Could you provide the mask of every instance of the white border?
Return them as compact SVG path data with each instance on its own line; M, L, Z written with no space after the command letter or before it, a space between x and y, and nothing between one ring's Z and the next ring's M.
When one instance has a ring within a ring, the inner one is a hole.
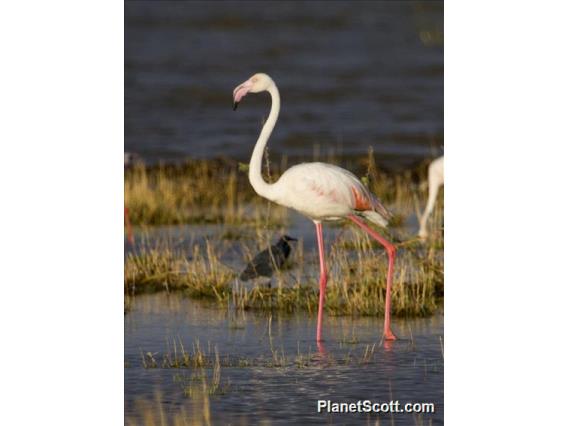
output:
M567 6L561 2L450 2L445 4L445 266L445 417L449 425L509 424L561 424L567 422L561 408L565 405L566 359L565 335L567 288L566 270L567 174L566 158L568 112L566 26Z
M123 250L123 188L123 3L114 1L82 2L51 2L9 2L3 5L0 20L0 37L2 48L0 103L2 121L0 181L2 185L1 238L2 289L0 312L3 348L0 352L0 365L3 371L1 424L59 424L106 425L123 423L123 290L122 286Z
M0 362L3 369L2 424L119 424L123 422L122 189L123 113L123 3L114 1L92 2L8 2L0 15L0 39L2 43L2 74L0 91L2 164L0 174L2 188L1 233L2 294L0 305L3 347ZM562 424L566 376L565 314L567 301L566 260L567 104L566 5L561 2L450 2L446 3L445 52L446 262L445 413L448 424Z

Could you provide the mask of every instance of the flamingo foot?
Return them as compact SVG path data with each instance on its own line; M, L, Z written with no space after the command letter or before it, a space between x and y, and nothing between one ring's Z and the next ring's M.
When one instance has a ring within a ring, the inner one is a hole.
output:
M394 334L390 329L389 329L385 331L383 336L384 340L391 341L397 340L397 338Z

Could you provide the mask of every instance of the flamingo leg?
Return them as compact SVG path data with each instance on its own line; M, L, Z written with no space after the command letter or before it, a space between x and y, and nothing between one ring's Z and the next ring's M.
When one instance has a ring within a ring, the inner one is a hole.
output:
M322 341L322 332L323 312L325 296L325 292L327 281L327 275L325 263L325 259L324 244L322 226L321 222L315 222L318 245L319 256L320 264L320 280L319 285L320 289L319 294L319 304L318 308L317 329L317 342Z
M428 219L432 212L434 208L438 191L439 189L440 183L431 177L429 180L429 194L428 198L427 205L423 214L419 220L420 225L419 234L418 234L420 238L426 238L428 235L427 225Z
M124 206L124 220L126 228L127 234L127 239L131 246L135 245L134 244L134 241L131 224L130 224L128 208Z
M355 215L349 215L348 218L381 244L385 247L388 255L388 264L387 281L385 303L384 337L385 340L396 340L396 337L391 329L390 311L391 305L391 296L394 265L396 254L396 247L382 236L372 229L361 219Z

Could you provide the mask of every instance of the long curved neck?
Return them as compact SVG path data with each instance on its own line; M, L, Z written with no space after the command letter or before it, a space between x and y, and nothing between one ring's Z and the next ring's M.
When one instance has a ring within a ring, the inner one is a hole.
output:
M277 121L280 109L280 95L276 86L273 82L267 90L270 93L272 102L270 113L262 129L252 154L249 166L249 180L255 191L260 195L273 201L274 185L265 182L262 176L262 160L265 147Z

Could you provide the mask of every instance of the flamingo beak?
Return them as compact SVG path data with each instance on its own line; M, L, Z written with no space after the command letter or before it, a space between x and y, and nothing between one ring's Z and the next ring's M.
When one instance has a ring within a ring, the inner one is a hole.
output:
M239 103L242 99L251 89L253 85L253 83L249 80L246 81L234 89L233 94L233 110L237 109Z

